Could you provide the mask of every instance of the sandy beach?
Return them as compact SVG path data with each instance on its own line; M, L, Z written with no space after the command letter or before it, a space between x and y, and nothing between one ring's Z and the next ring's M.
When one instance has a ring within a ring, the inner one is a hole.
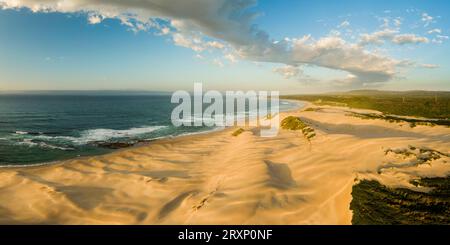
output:
M414 186L408 182L414 178L446 176L450 173L448 151L450 147L450 128L442 126L433 127L420 125L412 128L406 123L393 123L382 120L367 120L349 115L349 111L363 111L348 108L324 106L317 110L304 110L317 106L309 105L301 110L281 113L281 119L290 116L298 116L315 130L316 136L308 140L298 131L280 129L278 137L264 138L257 135L257 128L248 128L239 136L232 136L233 128L217 132L154 141L146 145L121 150L105 155L74 159L47 166L7 168L0 168L0 224L351 224L352 214L350 207L352 186L360 179L375 179L386 185L397 187L406 187L421 191L428 191L420 186ZM417 164L416 156L395 154L409 148L414 149L430 149L444 153L440 158L431 160L425 164Z

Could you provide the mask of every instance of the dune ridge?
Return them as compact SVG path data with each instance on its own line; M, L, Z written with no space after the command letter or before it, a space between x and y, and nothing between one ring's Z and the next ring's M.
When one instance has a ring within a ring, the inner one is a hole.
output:
M74 159L47 166L4 168L0 169L0 224L351 224L352 214L350 207L352 186L360 179L373 179L390 186L403 187L424 191L429 190L410 184L410 180L420 177L442 177L450 174L449 154L450 144L450 128L442 126L429 127L420 125L411 129L406 123L392 123L382 120L366 120L348 115L348 111L364 111L354 109L324 106L319 110L300 110L280 113L280 118L298 116L315 131L316 135L309 140L304 137L301 131L280 129L278 137L268 138L259 137L256 128L247 128L237 136L232 135L236 128L205 134L158 140L149 144L118 151L105 155ZM416 149L430 149L444 153L422 164L416 164L422 153L406 155L395 153L412 147Z

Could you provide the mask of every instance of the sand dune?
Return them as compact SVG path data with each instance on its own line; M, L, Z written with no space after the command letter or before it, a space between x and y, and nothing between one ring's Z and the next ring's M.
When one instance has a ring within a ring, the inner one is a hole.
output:
M319 111L302 111L282 113L281 118L291 115L299 116L313 128L317 135L309 141L298 131L280 130L278 137L264 138L257 136L256 130L248 129L237 137L231 135L234 129L206 134L159 140L150 144L118 151L107 155L75 159L48 166L0 169L0 223L5 224L350 224L352 216L349 207L352 187L358 179L365 178L376 179L385 184L420 189L409 184L409 180L421 176L444 176L450 173L448 150L450 146L450 128L438 126L433 127L421 126L411 128L405 123L391 123L381 120L366 120L350 116L341 108L326 107ZM422 156L406 156L394 153L411 146L436 150L444 154L424 164L416 161Z

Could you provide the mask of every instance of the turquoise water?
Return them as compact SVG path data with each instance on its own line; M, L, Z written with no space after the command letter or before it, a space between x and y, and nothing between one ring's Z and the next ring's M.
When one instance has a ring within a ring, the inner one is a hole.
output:
M171 122L170 117L173 108L178 105L170 103L170 95L164 94L120 94L112 95L79 93L81 94L30 94L0 95L0 165L25 165L73 158L79 156L103 154L113 150L101 145L105 143L126 143L131 145L140 142L160 138L203 132L216 129L212 127L174 127ZM280 101L280 110L286 110L298 107L297 103L286 101Z

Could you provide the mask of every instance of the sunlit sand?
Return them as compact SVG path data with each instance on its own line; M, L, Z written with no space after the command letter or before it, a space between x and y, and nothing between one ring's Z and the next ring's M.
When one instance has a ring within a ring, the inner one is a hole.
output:
M420 176L434 177L447 175L450 171L448 152L450 148L450 128L442 126L429 127L420 125L412 128L406 123L391 123L384 120L366 120L349 115L348 108L323 106L321 110L303 110L281 113L281 119L290 116L297 116L314 130L315 136L311 138L304 137L302 131L281 129L277 137L269 138L259 137L257 128L248 128L235 136L231 135L239 128L231 128L217 132L155 141L149 144L122 150L106 155L74 159L47 166L14 168L1 168L0 173L0 199L4 200L0 205L0 223L5 224L351 224L352 214L350 207L352 186L360 179L375 179L386 185L428 191L412 185L409 181ZM410 147L431 149L445 153L438 159L433 159L425 164L406 164L412 160L391 152Z

